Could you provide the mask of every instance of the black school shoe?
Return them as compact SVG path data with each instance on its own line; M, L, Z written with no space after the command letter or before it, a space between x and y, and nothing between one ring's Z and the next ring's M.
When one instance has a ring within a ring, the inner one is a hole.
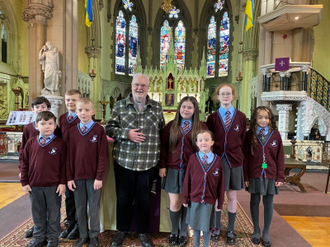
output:
M178 235L176 234L170 234L169 237L169 244L172 246L174 246L178 244Z
M73 247L81 247L90 240L88 239L90 238L79 238L73 245Z
M79 237L79 229L78 224L76 224L69 234L68 233L67 238L71 240L76 239L80 238Z
M29 238L33 237L34 225L30 228L30 229L26 231L25 236L25 238Z
M178 242L178 246L183 247L185 247L187 245L188 241L188 237L186 236L180 236Z
M255 237L251 237L252 244L253 243L257 245L260 244L260 238Z
M110 244L111 247L120 247L125 239L128 237L128 232L124 231L118 231L115 236L111 239Z
M47 241L38 242L36 239L32 239L25 247L41 247L47 244Z
M232 231L227 231L226 244L231 245L235 245L236 243L236 239L237 235Z
M90 240L89 247L98 247L99 245L98 237L94 237L96 238L90 238Z
M272 243L273 242L269 241L262 240L262 244L266 247L271 247Z

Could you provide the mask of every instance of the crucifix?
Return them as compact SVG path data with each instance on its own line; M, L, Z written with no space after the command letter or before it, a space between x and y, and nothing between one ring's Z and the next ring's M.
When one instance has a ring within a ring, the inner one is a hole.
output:
M102 118L101 123L105 123L106 108L106 105L111 102L109 102L105 100L105 98L104 96L102 101L98 101L98 104L99 102L102 106Z

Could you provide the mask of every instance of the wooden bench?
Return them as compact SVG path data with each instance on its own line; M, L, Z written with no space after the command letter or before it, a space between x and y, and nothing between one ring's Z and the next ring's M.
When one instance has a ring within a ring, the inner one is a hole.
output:
M291 184L296 185L300 188L301 192L306 192L305 188L304 187L300 182L300 179L304 174L306 170L306 163L301 161L298 161L292 158L285 158L285 169L284 171L285 177L284 181ZM290 171L293 169L298 169L300 170L296 173L292 175L290 175Z

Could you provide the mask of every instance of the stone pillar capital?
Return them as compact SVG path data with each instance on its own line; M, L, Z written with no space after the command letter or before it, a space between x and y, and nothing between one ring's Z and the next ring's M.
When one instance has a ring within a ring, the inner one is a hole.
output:
M292 104L277 104L276 106L276 110L280 111L284 111L286 112L292 110Z
M285 77L286 73L287 72L282 71L280 73L279 71L280 77Z
M306 72L310 69L310 65L303 65L301 68L302 72Z
M47 19L51 19L53 15L52 14L53 7L52 5L36 4L30 4L27 8L23 9L22 14L22 19L27 22L29 22L33 20L34 22L41 23L45 25L47 24Z
M291 77L291 73L290 72L286 72L285 75L287 77Z
M252 49L250 50L243 50L243 60L246 61L251 61L249 60L255 61L258 56L259 52L259 50L257 49Z
M272 73L267 73L267 77L270 78L272 75Z
M270 70L266 68L262 68L261 71L263 74L264 75L266 75L269 71Z

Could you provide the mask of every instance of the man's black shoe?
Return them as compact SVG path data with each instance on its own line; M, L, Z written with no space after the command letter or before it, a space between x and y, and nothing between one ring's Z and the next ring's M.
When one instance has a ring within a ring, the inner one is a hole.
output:
M41 247L47 244L47 241L44 241L40 242L35 239L33 239L24 247Z
M74 226L70 225L68 225L64 231L60 234L60 238L67 238L67 237L74 228Z
M73 247L81 247L90 240L88 239L90 238L79 238L73 245Z
M138 238L140 241L142 246L145 247L153 247L154 245L152 240L150 236L146 233L140 233L139 235L138 233Z
M118 231L115 236L111 239L110 246L113 247L120 247L125 239L128 237L128 232L124 231Z
M98 237L94 237L96 238L90 238L90 240L89 247L98 247L99 245Z
M80 238L79 237L79 229L78 224L76 224L69 234L68 233L67 238L71 240L76 239Z
M25 236L25 238L29 238L33 237L34 225L30 228L30 229L26 231Z

